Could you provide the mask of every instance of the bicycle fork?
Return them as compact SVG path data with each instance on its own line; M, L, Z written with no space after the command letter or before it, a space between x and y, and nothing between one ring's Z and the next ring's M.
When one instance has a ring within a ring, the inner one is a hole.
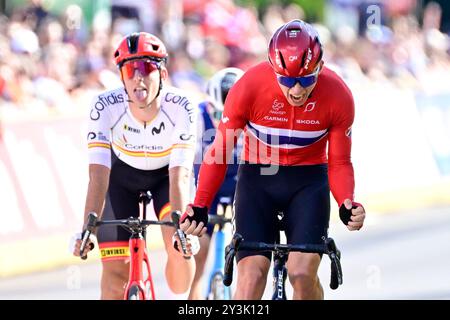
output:
M152 277L151 276L151 270L148 258L145 239L140 235L131 237L129 244L130 256L130 267L129 280L125 292L124 298L127 299L130 288L134 286L138 286L143 295L144 299L150 299L149 294L151 294L151 300L155 300L155 296ZM147 273L147 277L144 281L144 265L146 268Z

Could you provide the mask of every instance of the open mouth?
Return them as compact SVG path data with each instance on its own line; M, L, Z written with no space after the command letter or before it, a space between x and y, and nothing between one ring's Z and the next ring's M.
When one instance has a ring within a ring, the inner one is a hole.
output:
M145 100L147 96L147 89L139 87L134 89L134 94L137 99L141 101Z
M295 102L301 102L304 98L306 96L302 95L294 95L290 94L290 98Z

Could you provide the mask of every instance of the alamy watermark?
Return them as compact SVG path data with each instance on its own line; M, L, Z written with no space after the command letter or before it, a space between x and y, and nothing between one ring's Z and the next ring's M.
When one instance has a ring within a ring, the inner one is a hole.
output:
M367 30L380 30L382 25L381 16L382 9L380 5L372 4L374 5L369 5L366 10L367 15L368 14L367 18L366 23Z
M366 282L367 288L373 290L377 290L381 288L382 282L382 276L381 269L379 266L375 265L369 265L366 270L367 278Z
M66 287L70 290L80 290L81 288L81 268L78 266L69 266L66 271L67 273Z
M203 163L208 164L225 164L229 165L243 163L239 157L235 157L232 151L243 130L225 129L225 137L220 130L210 129L204 132L202 137L201 150L198 150L194 163L199 164ZM279 141L279 137L276 135L254 134L256 133L249 134L248 132L242 146L247 156L246 160L250 163L257 163L267 165L261 168L261 175L274 175L278 172L280 160ZM211 151L209 145L213 140L216 147Z

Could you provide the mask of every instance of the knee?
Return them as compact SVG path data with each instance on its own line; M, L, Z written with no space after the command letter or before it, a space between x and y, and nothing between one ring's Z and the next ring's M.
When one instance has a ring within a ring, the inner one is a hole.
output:
M289 278L290 282L294 285L302 285L306 286L314 284L316 280L317 275L314 273L304 268L298 268L298 269L290 271L289 272Z
M238 281L243 285L247 287L255 287L263 283L265 284L267 279L268 267L264 264L255 263L249 264L242 261L242 265L238 267Z
M102 291L102 299L112 299L116 300L119 299L123 299L124 292L126 284L128 280L128 272L121 270L108 270L103 272L101 285Z
M189 288L192 284L195 274L195 265L194 261L186 263L186 261L178 252L173 254L169 254L167 262L165 269L165 273L167 284L170 290L175 294L183 294L187 292Z
M293 270L289 270L288 274L290 282L292 285L295 291L305 296L309 296L313 292L314 292L317 286L320 285L317 274L307 268L296 268Z

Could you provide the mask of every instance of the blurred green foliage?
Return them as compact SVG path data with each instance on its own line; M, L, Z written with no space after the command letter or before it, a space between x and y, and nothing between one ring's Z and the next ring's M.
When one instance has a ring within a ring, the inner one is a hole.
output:
M307 22L323 21L324 15L324 8L327 0L281 0L277 1L273 0L233 0L236 4L244 6L251 6L256 7L260 16L264 13L267 7L272 4L277 4L284 7L292 3L296 3L302 7L306 15ZM83 11L85 20L86 20L90 26L96 11L110 5L110 0L104 0L42 0L42 6L50 12L59 15L66 9L68 5L73 4L79 5ZM25 6L32 1L28 0L6 0L5 5L5 12L10 14L13 8Z
M48 11L55 14L55 15L59 15L64 12L67 7L72 4L78 5L82 9L85 21L90 25L91 25L95 14L97 11L105 7L110 6L110 1L108 0L47 0L41 0L42 7ZM6 3L5 10L8 14L12 12L13 8L18 8L26 6L30 4L31 0L7 0Z
M282 6L286 6L292 3L295 3L301 6L305 12L306 18L309 22L323 21L324 15L324 8L327 0L281 0L277 1L271 0L235 0L235 3L245 6L252 6L257 8L260 15L264 12L269 5L273 4L277 4Z

